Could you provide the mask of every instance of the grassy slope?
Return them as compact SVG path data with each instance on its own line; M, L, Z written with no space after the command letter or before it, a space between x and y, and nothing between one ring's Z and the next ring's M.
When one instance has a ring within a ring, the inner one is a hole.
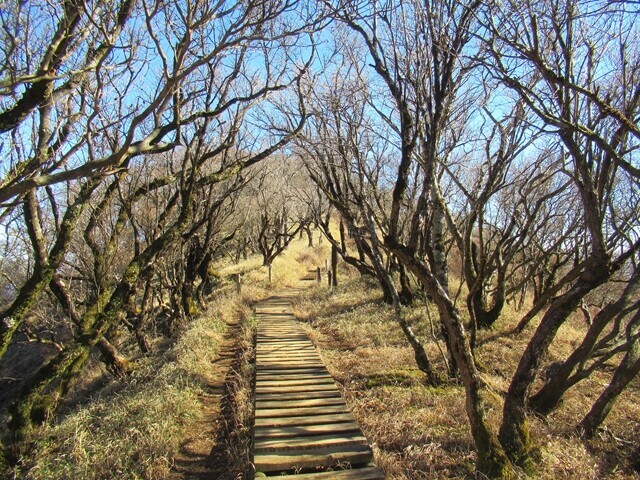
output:
M309 249L305 239L294 242L283 257L274 261L272 285L266 283L266 273L258 258L219 269L223 276L243 271L241 297L231 294L216 300L205 313L196 319L165 354L142 361L132 378L114 383L37 435L34 454L15 478L132 479L161 479L176 478L171 468L181 443L203 416L200 396L214 376L211 367L232 317L251 324L250 304L282 288L298 285L298 280L330 256L327 243ZM420 372L415 368L412 356L387 306L381 303L377 284L357 278L356 274L341 265L339 287L331 292L324 284L305 293L294 306L344 392L346 399L374 447L377 461L391 479L473 478L474 454L466 420L463 388L453 384L436 389L424 386ZM534 420L532 426L542 445L538 478L640 478L626 467L633 442L640 436L638 394L640 384L637 380L615 407L607 422L608 434L587 446L573 436L572 427L586 410L585 398L591 403L608 378L601 373L574 390L548 424ZM502 397L522 348L532 331L511 339L506 333L519 314L508 310L494 330L480 334L478 354L486 380L495 393L494 408L490 416L496 426L499 420ZM406 309L405 313L428 344L429 355L439 369L443 368L440 352L432 338L428 309L423 305ZM582 327L578 320L563 327L552 353L553 359L562 359L568 347L579 338ZM236 392L237 409L246 408L246 392ZM238 450L236 461L243 462L243 452ZM235 433L246 436L246 428ZM247 421L241 417L238 426Z
M181 446L194 430L202 427L204 411L202 401L210 385L224 381L228 374L211 367L219 359L220 347L231 324L241 321L243 328L252 329L251 305L280 289L298 284L298 280L326 254L326 244L311 250L306 248L306 239L296 241L289 249L287 255L274 261L271 285L267 281L267 270L261 266L261 260L257 255L237 265L222 265L218 273L224 278L242 271L242 293L238 296L232 283L223 289L225 293L213 300L208 309L188 326L169 349L138 361L134 373L125 380L110 380L98 363L86 372L82 385L107 383L106 387L96 390L87 398L79 398L76 406L33 435L31 452L15 470L5 473L7 478L52 479L179 479L173 466ZM246 422L246 384L239 380L234 387L234 422L240 431ZM231 463L243 461L243 451L231 452ZM233 444L233 449L243 445L241 440ZM241 334L238 343L246 335Z
M385 471L389 479L474 478L473 466L475 457L466 419L463 388L454 384L436 388L424 386L420 373L414 365L411 352L393 321L390 309L379 301L381 297L374 283L364 281L344 271L343 285L333 292L323 289L310 292L296 304L296 313L309 323L309 333L320 348L329 369L342 386L345 397L369 439L375 446L377 462ZM601 372L570 391L562 407L545 422L534 419L531 426L540 445L540 457L536 478L552 479L623 478L640 478L629 466L640 432L640 406L637 401L640 384L638 379L619 400L606 422L608 433L587 445L576 438L573 431L575 424L585 413L608 380L607 372ZM480 333L477 355L485 380L495 395L489 419L497 429L500 420L502 398L523 348L531 334L533 326L521 336L511 337L506 334L521 315L508 307L494 330ZM428 347L430 357L442 373L444 366L440 352L432 338L427 307L421 305L406 309L405 313L424 338L429 338ZM571 320L560 332L551 352L551 360L563 359L573 344L580 338L583 328L579 320Z
M37 479L67 478L71 479L144 478L163 478L170 472L172 452L176 450L186 426L199 415L198 395L208 380L208 366L217 353L217 345L226 328L223 318L211 309L191 325L174 346L162 355L141 360L135 372L126 380L114 382L55 423L39 430L34 438L34 451L25 461L24 469L16 476Z

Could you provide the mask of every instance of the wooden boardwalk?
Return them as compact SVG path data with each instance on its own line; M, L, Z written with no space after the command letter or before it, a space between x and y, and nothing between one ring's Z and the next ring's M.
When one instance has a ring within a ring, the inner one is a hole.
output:
M291 300L299 291L291 290L260 303L255 310L259 320L256 351L256 387L255 396L254 463L257 477L287 474L296 480L334 479L371 480L384 479L384 475L372 462L373 458L371 448L344 402L333 380L311 342L291 312Z

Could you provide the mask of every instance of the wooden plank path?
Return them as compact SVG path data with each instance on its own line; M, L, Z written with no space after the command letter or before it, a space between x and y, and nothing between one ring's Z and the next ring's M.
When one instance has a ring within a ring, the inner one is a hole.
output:
M296 480L336 479L347 480L384 480L384 473L372 463L373 457L371 449L312 343L291 312L291 299L300 291L293 289L261 302L256 309L259 323L257 332L254 449L254 460L257 476L278 476L285 474Z

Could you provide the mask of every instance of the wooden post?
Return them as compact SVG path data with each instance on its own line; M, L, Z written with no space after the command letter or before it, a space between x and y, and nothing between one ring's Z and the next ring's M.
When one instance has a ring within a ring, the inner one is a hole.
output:
M331 288L332 284L332 271L330 270L328 270L327 273L328 286Z
M240 294L241 292L241 274L239 273L235 275L234 274L234 279L236 286L236 290L237 294Z
M320 284L321 282L321 269L318 265L317 270L317 283Z
M335 286L334 287L338 285L337 278L337 272L338 254L338 250L336 246L332 244L331 259L331 270L333 275L332 276L332 286Z
M328 271L328 259L325 259L325 271Z

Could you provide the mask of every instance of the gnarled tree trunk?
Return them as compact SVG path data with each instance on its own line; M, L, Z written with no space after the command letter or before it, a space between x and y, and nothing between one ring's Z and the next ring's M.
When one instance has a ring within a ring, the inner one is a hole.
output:
M462 321L452 302L444 290L440 286L435 276L427 267L413 256L410 251L392 238L387 237L384 242L388 247L406 267L410 271L421 281L436 304L442 321L448 332L451 352L455 359L460 373L460 378L465 387L466 397L466 410L478 456L478 470L491 478L512 478L514 475L512 467L495 433L491 431L486 420L487 408L482 389L483 385L476 368L474 359L467 339Z
M578 425L578 429L585 438L591 438L609 413L616 400L619 395L626 387L640 372L640 312L638 312L631 321L627 330L627 340L629 347L620 364L616 369L610 382L598 398L590 410Z
M503 418L499 438L511 460L526 469L532 469L531 447L527 422L527 404L529 391L539 369L558 330L567 318L577 307L586 294L606 281L610 274L608 268L604 267L585 272L579 281L564 294L556 298L551 304L522 356L507 393L503 410Z

